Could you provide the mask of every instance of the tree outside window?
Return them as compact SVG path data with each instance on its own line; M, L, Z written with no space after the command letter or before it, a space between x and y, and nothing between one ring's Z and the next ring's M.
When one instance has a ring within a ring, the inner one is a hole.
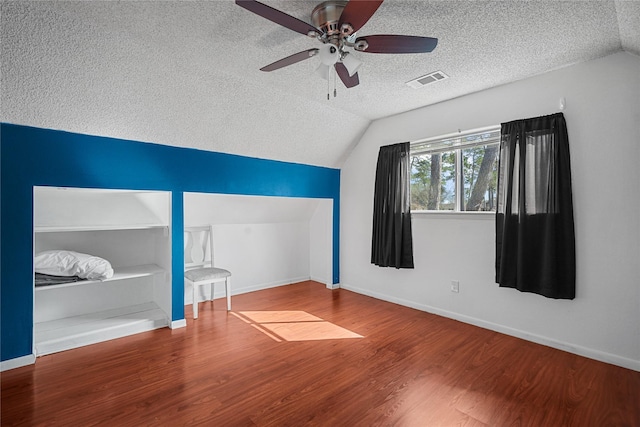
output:
M433 139L412 145L411 154L411 209L417 211L495 211L496 207L497 174L499 143L499 129L469 134L452 138Z

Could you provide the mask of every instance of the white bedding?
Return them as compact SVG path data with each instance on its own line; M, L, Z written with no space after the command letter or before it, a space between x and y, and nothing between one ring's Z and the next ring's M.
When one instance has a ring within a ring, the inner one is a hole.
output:
M77 276L84 279L93 280L104 280L112 277L114 273L113 269L109 261L99 257L67 250L50 250L36 254L34 261L34 269L36 273L58 276Z

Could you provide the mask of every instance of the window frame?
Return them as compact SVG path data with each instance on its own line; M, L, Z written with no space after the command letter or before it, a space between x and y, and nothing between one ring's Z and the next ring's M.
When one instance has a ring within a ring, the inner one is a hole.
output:
M426 215L433 215L435 214L448 216L455 215L466 215L470 214L475 215L495 216L496 210L488 211L473 211L459 210L464 204L463 149L480 146L495 145L499 146L501 125L493 125L480 128L454 132L447 134L416 140L410 142L410 156L454 152L455 156L455 203L454 210L411 210L411 214ZM486 133L497 133L497 136L493 137L491 142L454 143L448 146L444 144L445 142L470 136L477 134L484 134ZM436 146L430 150L430 146ZM410 173L410 180L413 174Z

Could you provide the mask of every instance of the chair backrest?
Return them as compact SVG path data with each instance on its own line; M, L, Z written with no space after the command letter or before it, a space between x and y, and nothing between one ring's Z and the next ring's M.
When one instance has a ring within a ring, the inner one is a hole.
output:
M184 255L185 269L213 266L213 230L211 225L203 226L185 227L184 234Z

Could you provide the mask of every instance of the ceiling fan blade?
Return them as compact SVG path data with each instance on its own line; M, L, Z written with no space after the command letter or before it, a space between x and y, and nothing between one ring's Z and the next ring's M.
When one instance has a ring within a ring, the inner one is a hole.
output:
M371 35L356 38L356 44L360 41L365 41L369 46L362 52L375 53L389 53L393 54L406 53L426 53L434 50L438 42L437 38L415 36L399 35Z
M304 60L309 58L313 56L317 53L319 49L315 48L294 54L285 58L281 59L261 68L260 70L267 72L276 70L284 67Z
M383 0L350 0L345 7L340 17L338 28L341 28L342 24L350 24L354 32L359 30L372 16L383 2Z
M354 76L349 76L349 73L345 65L338 61L335 65L336 72L346 87L349 88L359 85L359 78L357 72L352 75Z
M236 0L235 3L240 6L252 12L269 20L304 35L308 35L312 31L322 36L322 32L313 26L299 19L271 7L254 0Z

